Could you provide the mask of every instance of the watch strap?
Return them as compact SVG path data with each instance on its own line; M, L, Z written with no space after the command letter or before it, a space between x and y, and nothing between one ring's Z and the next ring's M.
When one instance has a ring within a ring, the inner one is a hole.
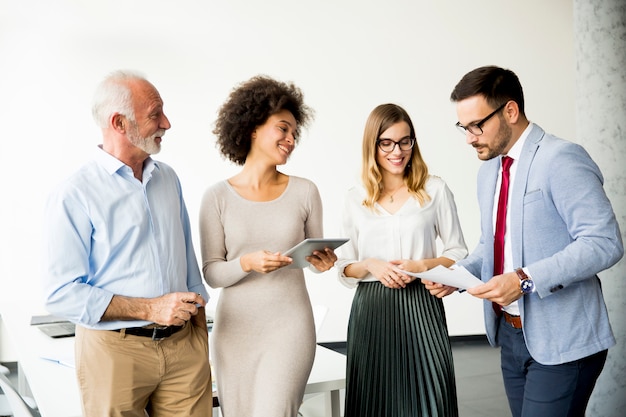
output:
M531 279L523 270L522 268L519 268L515 269L515 271L518 276L521 282L523 280Z
M520 292L522 294L527 294L533 292L534 292L534 283L532 279L524 272L522 268L516 268L515 271L519 278Z

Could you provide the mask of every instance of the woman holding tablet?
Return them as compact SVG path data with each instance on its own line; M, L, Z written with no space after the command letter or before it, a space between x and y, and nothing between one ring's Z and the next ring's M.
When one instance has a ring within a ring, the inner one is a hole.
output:
M342 236L351 239L339 249L340 257L336 264L341 282L350 287L356 287L348 328L345 417L413 416L454 417L458 415L453 361L447 330L444 308L440 299L431 296L419 279L401 272L422 272L439 265L448 266L468 255L452 194L442 179L430 175L420 153L413 125L405 109L393 104L385 104L374 108L367 120L363 137L362 186L350 189L346 197L342 221ZM442 253L437 255L437 237L443 243Z
M225 417L254 416L295 417L301 404L315 354L315 331L312 310L302 268L284 268L292 263L292 259L279 253L294 246L306 238L319 238L323 236L322 205L317 187L307 179L284 175L276 167L285 164L296 146L301 128L312 118L312 112L304 103L301 91L291 83L283 83L264 76L257 76L235 88L219 111L214 131L220 151L224 157L243 167L239 173L210 187L203 196L200 213L200 226L203 275L212 288L221 288L211 340L221 411ZM337 257L332 250L316 251L308 260L317 271L326 271L332 267Z

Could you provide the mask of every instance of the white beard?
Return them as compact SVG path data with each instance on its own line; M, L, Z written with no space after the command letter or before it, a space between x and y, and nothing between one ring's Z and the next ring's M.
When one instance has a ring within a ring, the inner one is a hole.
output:
M161 149L161 144L156 142L155 139L157 137L161 137L165 134L165 130L159 130L154 134L148 137L141 137L138 131L137 123L132 123L132 127L129 131L127 135L128 138L131 143L145 152L150 155L153 155L159 153Z

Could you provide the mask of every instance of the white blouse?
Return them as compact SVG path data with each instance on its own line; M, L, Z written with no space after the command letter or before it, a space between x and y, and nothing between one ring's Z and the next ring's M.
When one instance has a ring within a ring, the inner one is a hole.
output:
M467 256L468 252L460 226L453 194L441 178L430 175L425 188L431 199L422 207L417 199L411 196L395 214L388 213L380 204L375 204L375 212L362 205L366 195L365 189L361 186L354 187L348 190L344 203L342 219L342 236L351 240L336 250L339 258L335 265L339 273L339 280L347 287L354 288L362 281L369 282L378 280L370 273L362 279L346 277L343 272L348 265L367 258L375 258L387 261L406 259L416 260L434 258L441 256L457 261ZM437 240L438 236L443 246L441 255L437 255Z

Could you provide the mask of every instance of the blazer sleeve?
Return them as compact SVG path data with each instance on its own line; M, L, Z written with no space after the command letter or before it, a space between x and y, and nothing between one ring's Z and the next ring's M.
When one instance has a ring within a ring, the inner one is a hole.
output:
M573 283L594 277L597 273L614 265L623 255L623 244L618 224L610 202L604 191L602 174L587 152L577 144L554 138L540 146L529 170L523 200L522 229L523 266L527 267L536 282L538 294L545 297Z

